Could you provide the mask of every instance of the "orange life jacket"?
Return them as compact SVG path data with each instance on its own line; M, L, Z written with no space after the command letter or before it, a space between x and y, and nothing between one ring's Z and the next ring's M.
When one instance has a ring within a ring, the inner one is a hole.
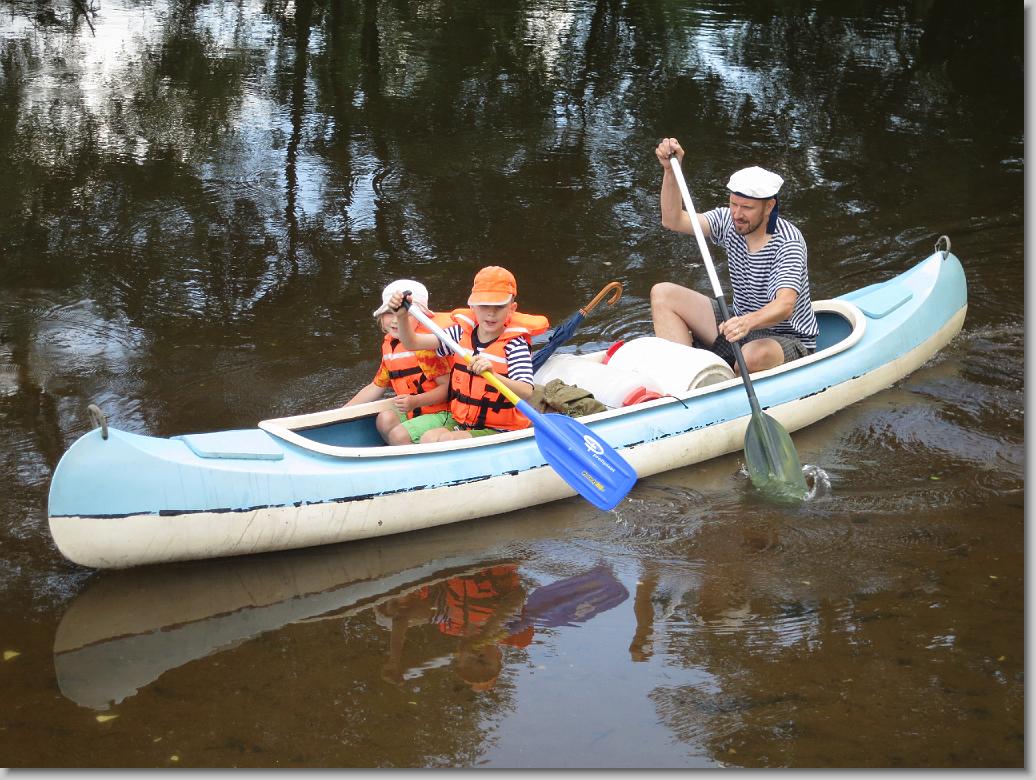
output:
M400 340L386 334L382 346L382 361L388 373L392 389L398 395L414 395L433 390L438 386L434 378L426 376L420 366L415 352L407 349ZM446 411L449 407L448 400L441 403L418 407L408 413L408 419L425 414ZM444 323L448 315L433 315L440 323Z
M478 374L473 373L461 357L454 361L450 382L449 401L451 414L463 429L475 429L520 430L530 426L531 422L501 393ZM507 343L514 337L523 337L531 344L531 337L548 329L550 321L545 317L514 312L502 332L494 342L482 348L479 353L489 358L493 364L493 373L500 377L508 376L508 366L504 351ZM473 352L473 337L477 322L472 311L468 309L459 309L452 312L453 320L463 328L458 344Z

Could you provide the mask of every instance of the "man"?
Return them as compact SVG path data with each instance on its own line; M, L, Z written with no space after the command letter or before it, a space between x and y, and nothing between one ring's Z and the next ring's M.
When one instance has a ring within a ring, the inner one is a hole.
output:
M653 285L650 296L655 335L677 342L711 350L729 363L738 374L731 342L739 342L750 373L772 368L815 351L818 326L812 307L807 269L807 249L800 230L779 216L777 195L784 180L776 174L755 166L734 172L728 183L729 205L695 216L705 237L726 250L732 291L729 319L723 323L716 299L668 281ZM676 138L666 138L654 150L664 170L660 196L662 226L678 232L693 233L691 217L683 208L678 185L668 161L673 154L682 162L684 151Z

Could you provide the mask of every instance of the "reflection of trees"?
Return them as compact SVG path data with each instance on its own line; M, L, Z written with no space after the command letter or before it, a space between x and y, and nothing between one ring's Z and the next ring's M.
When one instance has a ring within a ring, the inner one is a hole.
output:
M705 551L697 597L684 601L679 621L687 630L666 632L665 653L674 663L697 672L701 682L656 688L650 695L661 718L682 742L704 746L712 758L733 766L762 767L980 766L1020 752L1022 732L1004 733L1005 716L1021 724L1023 660L1009 655L1022 645L1023 626L1011 601L1018 595L972 581L971 544L942 529L938 512L902 527L891 521L886 535L871 527L866 546L828 547L834 541L747 524L705 527L695 552ZM947 602L975 603L975 587L989 591L982 601L987 614L960 620L943 609ZM906 547L914 570L904 574L897 556Z
M99 9L98 0L71 0L55 2L51 0L35 0L35 2L19 3L9 3L14 11L25 16L36 29L55 27L71 32L76 32L81 22L85 22L90 32L94 32L94 22Z
M579 242L565 237L590 233L620 236L629 229L618 206L640 196L629 149L664 128L683 132L714 150L724 134L752 147L785 138L789 168L805 153L814 178L823 181L831 139L861 164L873 164L888 135L949 110L964 111L959 86L977 94L966 58L979 51L996 51L996 73L1020 74L1020 49L991 44L1011 16L999 6L974 14L939 1L923 13L907 7L856 17L801 13L797 2L697 13L663 1L629 4L601 0L579 11L533 1L492 8L474 3L280 2L257 8L191 1L175 5L139 46L118 53L126 59L112 80L98 84L72 69L57 118L13 77L38 67L30 41L5 49L4 114L14 197L0 230L35 260L32 270L4 258L17 276L64 287L83 285L142 324L184 319L225 322L247 317L266 299L340 285L362 263L400 267L462 257L464 275L500 248L519 255L525 235L541 234L560 259L578 254ZM989 99L980 105L998 105L1016 121L1020 105ZM561 207L529 209L546 192ZM91 41L82 39L80 55L91 53ZM103 101L87 99L100 88Z

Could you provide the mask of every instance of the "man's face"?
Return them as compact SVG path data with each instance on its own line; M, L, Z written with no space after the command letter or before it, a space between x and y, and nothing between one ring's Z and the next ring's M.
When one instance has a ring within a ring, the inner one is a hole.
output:
M731 193L729 197L729 205L735 229L740 235L745 236L755 232L766 222L775 202L773 198L765 200L745 197Z

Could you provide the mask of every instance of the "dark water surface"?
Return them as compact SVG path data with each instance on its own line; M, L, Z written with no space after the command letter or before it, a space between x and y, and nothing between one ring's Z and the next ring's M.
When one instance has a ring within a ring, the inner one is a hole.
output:
M474 2L5 0L0 23L0 479L0 620L2 624L0 763L5 766L494 767L1016 767L1024 765L1024 347L1022 3L686 3L657 0ZM626 285L622 301L590 316L569 347L586 350L650 332L649 286L667 278L708 289L693 241L659 228L654 142L668 134L685 142L687 178L701 209L723 202L730 171L758 163L786 177L781 209L807 236L815 300L888 278L928 255L944 233L967 270L970 306L962 333L930 363L891 388L793 436L803 462L822 466L831 484L799 510L760 501L734 456L640 481L616 511L603 514L579 499L410 536L275 555L119 572L89 571L63 560L45 522L49 478L64 449L90 427L86 406L98 402L118 428L160 436L252 426L261 419L334 407L371 379L380 337L370 316L385 283L401 276L425 281L438 308L460 305L476 269L497 262L517 273L524 308L562 321L614 278ZM490 584L497 594L475 629L459 630L456 593Z

